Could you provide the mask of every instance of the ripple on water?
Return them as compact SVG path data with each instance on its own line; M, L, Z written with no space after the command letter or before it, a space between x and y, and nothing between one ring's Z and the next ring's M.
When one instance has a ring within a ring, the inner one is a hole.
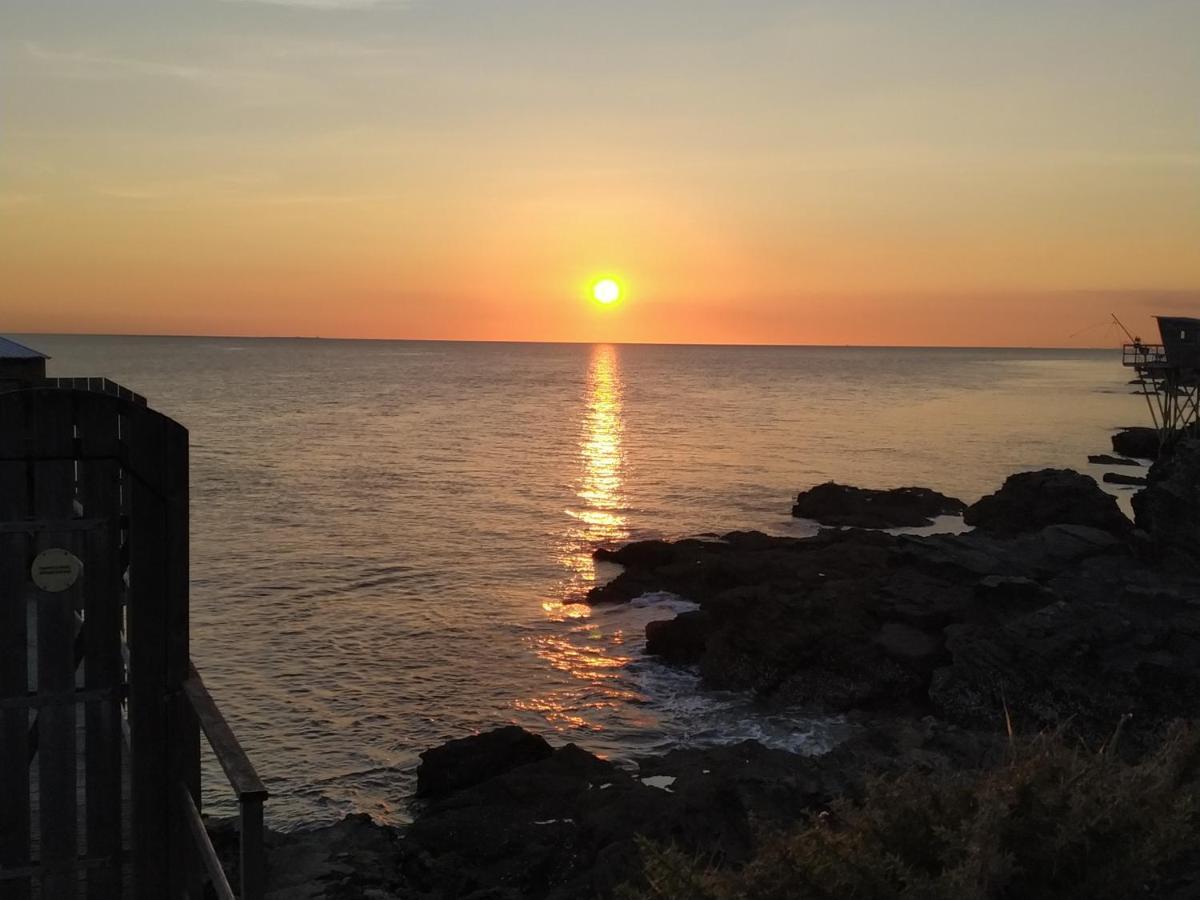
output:
M402 820L420 750L509 721L621 760L672 747L754 738L804 752L830 745L844 724L766 714L747 696L704 692L695 673L665 667L644 656L644 623L686 608L678 598L649 596L623 608L592 609L575 602L614 570L592 564L593 549L630 540L749 528L800 535L812 529L787 515L796 489L831 479L874 487L923 484L971 501L1018 469L1083 465L1087 454L1108 449L1109 428L1144 420L1144 405L1124 392L1124 372L1113 354L1029 351L531 345L48 336L30 341L53 357L57 374L103 374L138 390L192 433L192 656L273 793L268 809L272 824L281 828L364 810L386 821ZM230 811L218 766L208 759L205 779L213 812Z

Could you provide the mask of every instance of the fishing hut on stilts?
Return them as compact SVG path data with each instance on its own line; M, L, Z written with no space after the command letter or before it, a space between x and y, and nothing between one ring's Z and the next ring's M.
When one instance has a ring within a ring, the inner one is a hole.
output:
M222 900L261 900L266 889L262 807L268 793L191 663L189 652L189 556L188 433L182 426L148 406L145 398L105 378L46 378L44 354L0 338L0 895L7 900L167 900L193 900L214 895ZM209 838L201 816L201 733L206 737L239 801L241 833L235 892Z
M1200 432L1200 318L1158 316L1160 344L1147 344L1132 335L1132 342L1123 345L1123 364L1135 371L1136 377L1132 383L1140 386L1140 393L1144 394L1162 447L1167 447L1181 436Z

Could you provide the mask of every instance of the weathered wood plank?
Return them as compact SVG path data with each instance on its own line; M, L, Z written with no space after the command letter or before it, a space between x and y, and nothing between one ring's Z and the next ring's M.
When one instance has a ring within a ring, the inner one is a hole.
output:
M29 728L29 707L24 705L0 710L0 871L27 868L31 858L31 829L28 732ZM27 647L28 566L30 558L30 541L25 533L0 533L0 697L11 698L27 695L29 688ZM26 463L0 461L0 521L23 519L29 514ZM4 896L19 900L28 900L31 890L30 878L24 877L4 882ZM10 404L0 408L0 442L12 440L18 428Z
M122 442L128 462L130 579L127 614L130 692L129 700L132 761L134 895L141 900L156 900L170 895L169 879L172 791L168 768L171 757L167 715L168 708L167 685L168 640L165 602L169 591L167 533L169 518L166 499L163 494L166 439L162 418L152 413L127 410L122 419Z
M40 858L47 870L42 880L43 897L75 898L78 878L74 867L77 859L76 704L50 704L39 709L37 717L38 731ZM35 516L62 519L74 514L75 486L75 464L68 457L74 450L74 422L73 395L69 392L42 392L33 410L35 430L33 495ZM58 593L36 590L38 643L37 692L58 693L75 689L75 609L81 605L81 579L71 587ZM57 534L38 533L34 550L61 548L79 554L78 532ZM36 457L52 457L50 462Z
M190 676L184 685L184 690L199 719L200 724L239 801L245 799L265 800L268 793L251 762L208 691L197 671L192 667Z
M83 632L85 687L90 690L118 689L125 683L121 641L125 586L120 565L121 470L117 460L119 449L119 405L99 396L81 403L78 419L78 445L85 456L93 458L79 464L79 492L84 516L104 523L86 535L84 595L86 617ZM89 857L109 860L108 864L87 871L87 897L91 900L106 900L120 896L122 835L122 733L119 689L111 699L92 701L85 705L86 745L86 844Z
M182 785L178 785L178 792L182 813L197 855L200 859L204 870L208 876L214 893L219 900L236 900L219 858L216 853L197 806L189 791Z
M189 507L189 455L187 430L172 421L164 420L163 492L166 500L167 532L167 591L165 597L167 640L166 675L170 698L168 725L171 736L171 754L168 764L170 782L184 785L197 808L201 801L200 770L200 727L191 705L180 689L191 673L189 595L190 580ZM179 792L172 792L171 833L172 891L199 889L203 879L186 825L186 809L179 805Z

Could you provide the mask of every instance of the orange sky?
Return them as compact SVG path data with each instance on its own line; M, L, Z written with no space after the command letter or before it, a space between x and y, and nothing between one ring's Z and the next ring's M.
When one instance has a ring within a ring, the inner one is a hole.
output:
M1200 314L1200 161L1193 108L1200 82L1200 6L1178 2L907 4L901 17L886 3L573 2L388 2L384 0L196 0L151 7L133 1L17 3L0 8L2 147L0 151L0 330L583 341L1104 346L1120 339L1106 323L1113 312L1145 336L1153 313ZM607 273L621 279L626 297L611 309L588 300L589 281Z

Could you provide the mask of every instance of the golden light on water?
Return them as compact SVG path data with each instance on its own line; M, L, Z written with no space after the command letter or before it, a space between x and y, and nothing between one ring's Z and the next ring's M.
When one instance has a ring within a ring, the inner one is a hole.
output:
M515 702L516 709L538 712L558 728L602 730L599 725L580 715L581 710L613 707L636 699L616 682L616 673L631 661L620 649L626 638L620 631L605 632L589 619L591 608L581 602L585 593L598 582L592 551L599 546L613 546L629 539L623 489L625 458L623 447L622 386L617 348L603 344L594 347L588 368L578 448L579 472L575 490L576 502L564 511L569 520L558 546L558 559L565 572L554 596L541 605L550 621L578 620L566 634L559 632L534 639L534 652L555 669L568 674L579 683L577 688L563 689Z
M622 392L616 349L608 344L594 348L588 374L587 410L580 441L581 476L576 494L582 504L566 512L579 523L568 529L568 553L562 560L571 573L569 600L595 584L595 569L591 554L597 546L618 543L628 538L622 489L624 457L623 451Z
M570 520L559 543L558 557L566 572L557 597L542 604L547 613L556 619L586 617L590 608L580 603L584 593L597 582L592 552L597 546L618 544L629 538L624 511L623 483L625 458L623 449L622 388L617 350L611 345L598 345L593 349L587 376L578 451L579 474L575 492L579 502L564 510Z

